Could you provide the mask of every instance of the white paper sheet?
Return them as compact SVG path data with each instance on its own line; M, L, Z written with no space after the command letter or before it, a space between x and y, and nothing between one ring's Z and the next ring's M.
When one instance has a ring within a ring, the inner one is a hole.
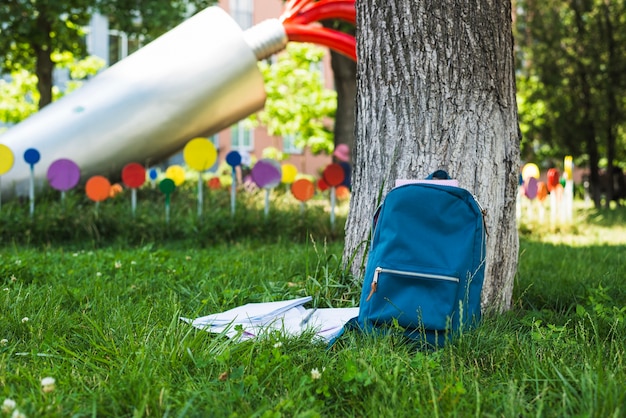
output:
M224 312L192 319L180 317L182 321L186 322L197 328L213 333L223 334L231 338L237 338L241 341L268 334L273 331L278 331L287 335L297 336L307 331L313 331L316 338L328 342L339 334L344 324L350 319L357 316L359 308L334 308L306 309L303 305L311 301L311 296L297 299L284 301L263 303L252 303L240 306Z

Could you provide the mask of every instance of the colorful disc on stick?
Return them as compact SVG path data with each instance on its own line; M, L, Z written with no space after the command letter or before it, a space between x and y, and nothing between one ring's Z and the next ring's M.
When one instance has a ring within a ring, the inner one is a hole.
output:
M537 192L536 196L539 201L544 201L548 194L548 188L546 184L546 183L539 181L537 187Z
M540 176L540 171L537 165L533 163L528 163L526 164L525 164L522 170L522 176L525 181L529 179L529 178L533 178L538 179Z
M556 186L559 182L559 178L560 176L558 170L554 168L550 168L547 172L547 185L548 191L552 191Z
M185 180L185 171L181 166L177 165L172 166L168 167L165 174L166 178L173 180L175 186L179 186L183 184Z
M293 164L287 163L282 165L282 177L281 181L286 184L290 184L294 182L297 174L297 169Z
M30 148L25 151L24 155L24 159L28 164L33 165L40 161L40 155L39 151L33 148Z
M108 179L102 176L97 175L90 178L87 182L85 188L86 193L89 198L94 201L97 202L106 200L110 195L111 184Z
M336 187L336 195L339 200L347 200L350 196L350 191L348 187L342 184L342 185Z
M251 173L251 177L258 187L267 189L275 187L281 182L282 175L280 166L276 161L269 159L261 159L253 166Z
M211 177L207 182L208 187L212 190L217 190L221 189L222 185L219 177Z
M0 175L7 173L12 167L14 163L14 155L10 148L4 144L0 144Z
M320 177L317 182L317 186L320 191L324 191L328 189L330 187L323 177Z
M332 187L339 186L343 181L345 177L345 173L343 167L338 164L334 163L328 165L323 172L323 177L325 181L328 185Z
M76 163L68 159L58 159L51 164L48 168L47 175L47 179L51 187L60 191L66 191L71 189L77 185L80 179L80 169Z
M159 184L159 190L163 193L168 196L175 190L176 186L175 181L170 178L164 178Z
M538 188L538 182L536 178L534 177L529 177L525 182L525 187L524 189L526 197L527 197L532 200L533 199L537 196Z
M144 183L146 179L146 170L141 164L137 163L130 163L123 167L122 174L122 180L125 185L130 188L137 188L141 187Z
M242 157L240 153L238 151L234 150L229 152L226 156L226 161L230 166L234 168L235 167L241 165L242 161Z
M191 168L198 171L205 171L213 166L217 158L217 152L213 143L206 138L198 137L189 141L184 148L183 153L183 157L187 165Z
M291 191L295 198L301 202L305 202L312 198L314 194L315 190L314 184L310 180L306 179L300 179L296 181L291 185Z

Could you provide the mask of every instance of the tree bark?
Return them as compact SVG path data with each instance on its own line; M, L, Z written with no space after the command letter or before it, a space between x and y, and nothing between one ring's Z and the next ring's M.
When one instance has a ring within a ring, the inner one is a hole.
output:
M334 135L335 146L339 144L347 144L350 150L354 150L355 134L354 128L355 124L356 75L356 65L354 61L341 54L331 51L331 64L333 72L334 82L337 93L337 108L335 116Z
M486 222L488 231L486 275L483 293L483 307L502 311L510 307L518 256L518 240L515 216L515 205L520 166L519 151L520 134L517 121L510 0L431 0L416 2L401 0L362 0L357 2L357 93L353 193L347 222L344 261L359 280L364 270L372 214L396 180L402 178L419 179L438 169L444 169L475 195L487 212Z
M35 72L37 76L37 86L40 96L38 107L41 109L52 102L52 90L54 63L51 57L51 36L52 26L47 19L47 15L44 8L37 18L37 26L39 35L38 42L33 45L35 52Z

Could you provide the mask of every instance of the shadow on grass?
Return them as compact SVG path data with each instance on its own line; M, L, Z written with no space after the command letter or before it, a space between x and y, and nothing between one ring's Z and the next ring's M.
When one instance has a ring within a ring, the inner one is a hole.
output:
M520 253L518 270L514 290L514 303L519 309L536 311L549 310L566 315L576 309L576 305L587 303L590 297L597 289L602 288L613 302L622 306L626 303L626 289L622 283L626 275L626 244L609 245L605 244L578 246L549 243L523 238L520 242Z
M605 227L624 226L626 225L626 206L619 207L614 207L610 209L605 208L599 209L589 209L586 211L584 219L589 225L593 225Z

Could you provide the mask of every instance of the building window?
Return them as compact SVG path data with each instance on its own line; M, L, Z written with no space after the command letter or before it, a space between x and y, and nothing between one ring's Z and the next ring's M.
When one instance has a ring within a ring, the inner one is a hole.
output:
M140 40L136 38L130 38L123 32L115 30L109 30L109 65L112 65L121 60L141 48L142 44Z
M230 13L233 18L239 25L244 30L249 28L253 26L253 13L254 11L253 0L230 0L229 7Z
M288 154L302 154L304 149L295 145L296 135L292 134L288 134L290 135L284 135L283 138L283 152L287 153Z
M231 128L231 147L233 150L244 151L252 151L254 146L253 141L253 131L247 128L243 122L239 122Z

